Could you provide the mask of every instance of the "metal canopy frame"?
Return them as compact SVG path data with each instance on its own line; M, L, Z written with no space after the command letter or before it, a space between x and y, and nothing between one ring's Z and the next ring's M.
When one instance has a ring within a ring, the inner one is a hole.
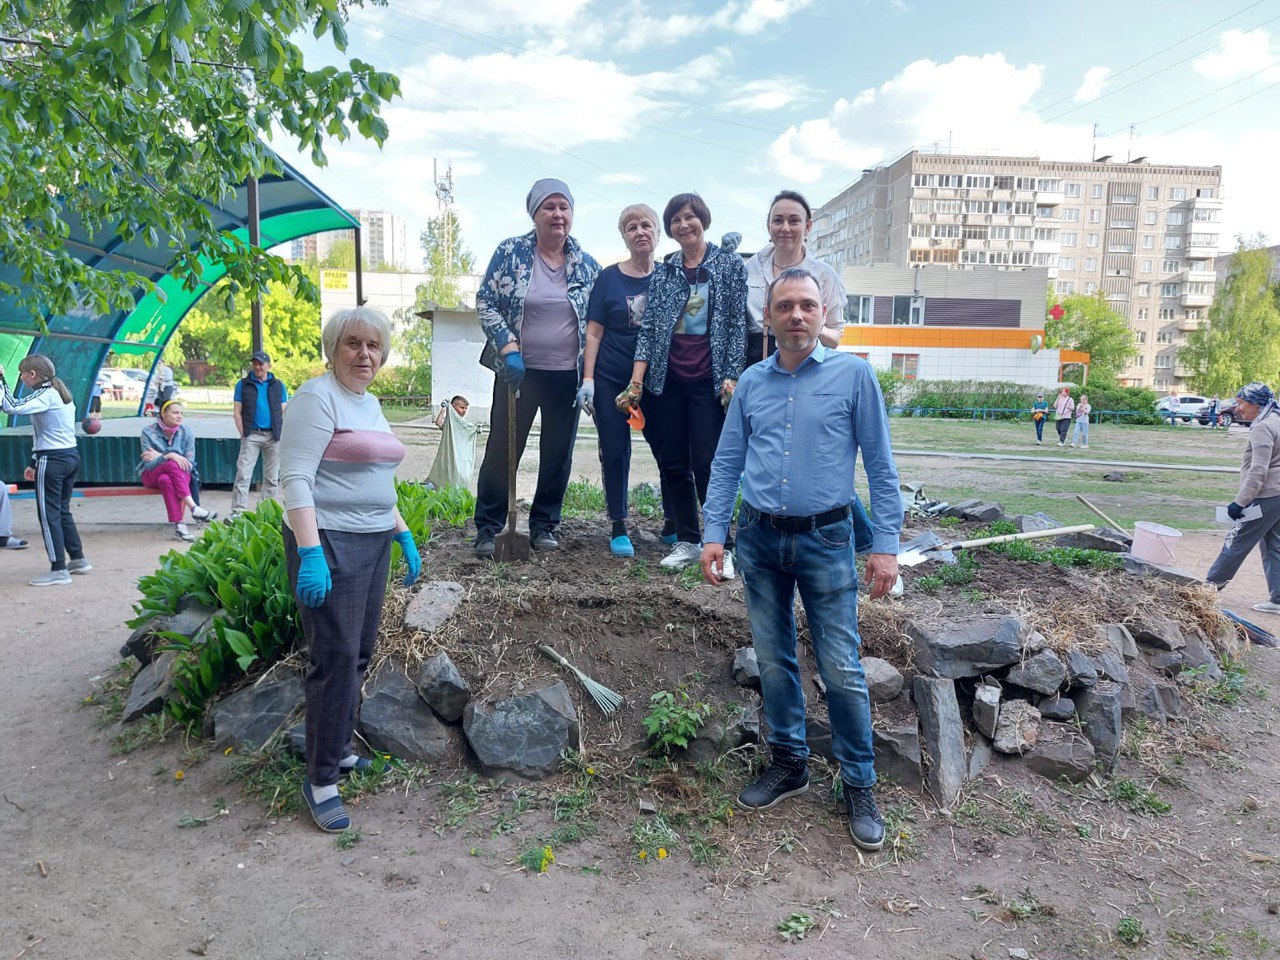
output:
M148 248L141 239L126 241L114 225L93 234L71 217L65 246L94 268L130 270L156 283L156 292L142 296L133 308L96 314L86 311L45 317L45 331L17 311L12 298L0 294L0 363L11 373L23 357L37 352L49 356L74 395L81 417L87 409L96 377L109 351L153 355L151 369L192 307L226 273L222 266L201 256L203 271L195 290L188 290L167 271L172 259L165 248ZM260 245L266 248L311 234L336 230L354 230L359 238L359 221L287 163L278 158L282 171L242 185L221 202L204 201L219 229L248 241L253 213L259 214ZM15 271L0 260L0 278L16 286L25 286ZM256 185L257 211L251 209L249 194ZM195 249L194 237L187 236L188 249ZM356 257L359 272L360 250L357 238ZM12 388L17 386L16 377L10 376ZM255 349L261 346L259 331Z

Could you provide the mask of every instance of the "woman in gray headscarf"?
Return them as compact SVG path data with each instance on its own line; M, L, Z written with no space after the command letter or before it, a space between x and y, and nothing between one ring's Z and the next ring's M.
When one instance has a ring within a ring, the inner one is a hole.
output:
M1206 575L1206 580L1221 588L1230 581L1254 546L1259 546L1269 593L1268 599L1253 606L1254 610L1280 615L1280 414L1274 393L1265 383L1253 382L1243 387L1236 393L1240 418L1252 424L1243 457L1239 490L1226 510L1235 523L1225 538L1221 552ZM1251 519L1244 519L1245 509L1258 507L1262 514Z

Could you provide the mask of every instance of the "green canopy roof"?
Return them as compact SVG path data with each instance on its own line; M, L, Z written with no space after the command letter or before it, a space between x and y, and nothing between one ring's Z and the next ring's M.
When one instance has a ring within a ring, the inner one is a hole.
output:
M59 375L75 394L81 416L87 408L95 379L109 351L151 355L153 365L189 310L223 275L225 269L202 258L204 268L200 285L188 292L167 270L170 259L165 250L148 248L140 239L125 244L112 228L93 235L72 219L65 246L75 255L96 268L129 270L148 277L165 296L154 293L142 297L134 308L99 314L87 312L46 317L47 332L18 312L11 298L0 293L0 362L10 373L27 354L40 353L53 359ZM356 219L289 165L280 160L282 172L259 180L260 240L265 249L315 232L355 229L359 225ZM248 240L248 188L243 185L223 204L206 203L218 228ZM0 279L17 286L25 286L16 271L0 260Z

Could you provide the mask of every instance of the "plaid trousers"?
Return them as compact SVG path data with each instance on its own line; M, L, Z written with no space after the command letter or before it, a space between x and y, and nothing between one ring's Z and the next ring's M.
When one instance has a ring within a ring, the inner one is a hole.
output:
M320 530L321 543L332 576L332 588L320 608L298 604L310 661L305 680L307 778L313 786L327 786L339 782L339 761L353 752L351 743L364 675L377 640L387 582L393 530L365 533ZM287 525L283 530L290 587L295 596L300 562L296 539Z

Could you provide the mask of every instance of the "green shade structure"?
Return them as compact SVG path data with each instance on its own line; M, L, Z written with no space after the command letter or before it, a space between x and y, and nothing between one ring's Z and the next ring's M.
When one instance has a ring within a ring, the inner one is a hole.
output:
M65 248L91 266L103 269L129 270L153 280L165 296L153 292L139 299L136 307L99 314L89 312L45 317L46 330L42 330L4 294L0 294L0 362L10 374L11 387L16 387L16 363L29 354L40 352L54 361L59 375L75 394L78 413L84 416L98 372L110 351L150 355L153 365L193 305L225 274L221 265L202 260L204 268L200 284L190 292L168 272L171 250L148 248L141 239L125 243L113 227L92 233L71 217ZM358 229L359 223L351 214L285 162L279 160L282 172L265 176L258 181L261 246L266 248L317 232ZM248 240L248 184L243 184L222 203L205 202L218 229ZM0 279L18 287L27 286L12 268L0 260Z

